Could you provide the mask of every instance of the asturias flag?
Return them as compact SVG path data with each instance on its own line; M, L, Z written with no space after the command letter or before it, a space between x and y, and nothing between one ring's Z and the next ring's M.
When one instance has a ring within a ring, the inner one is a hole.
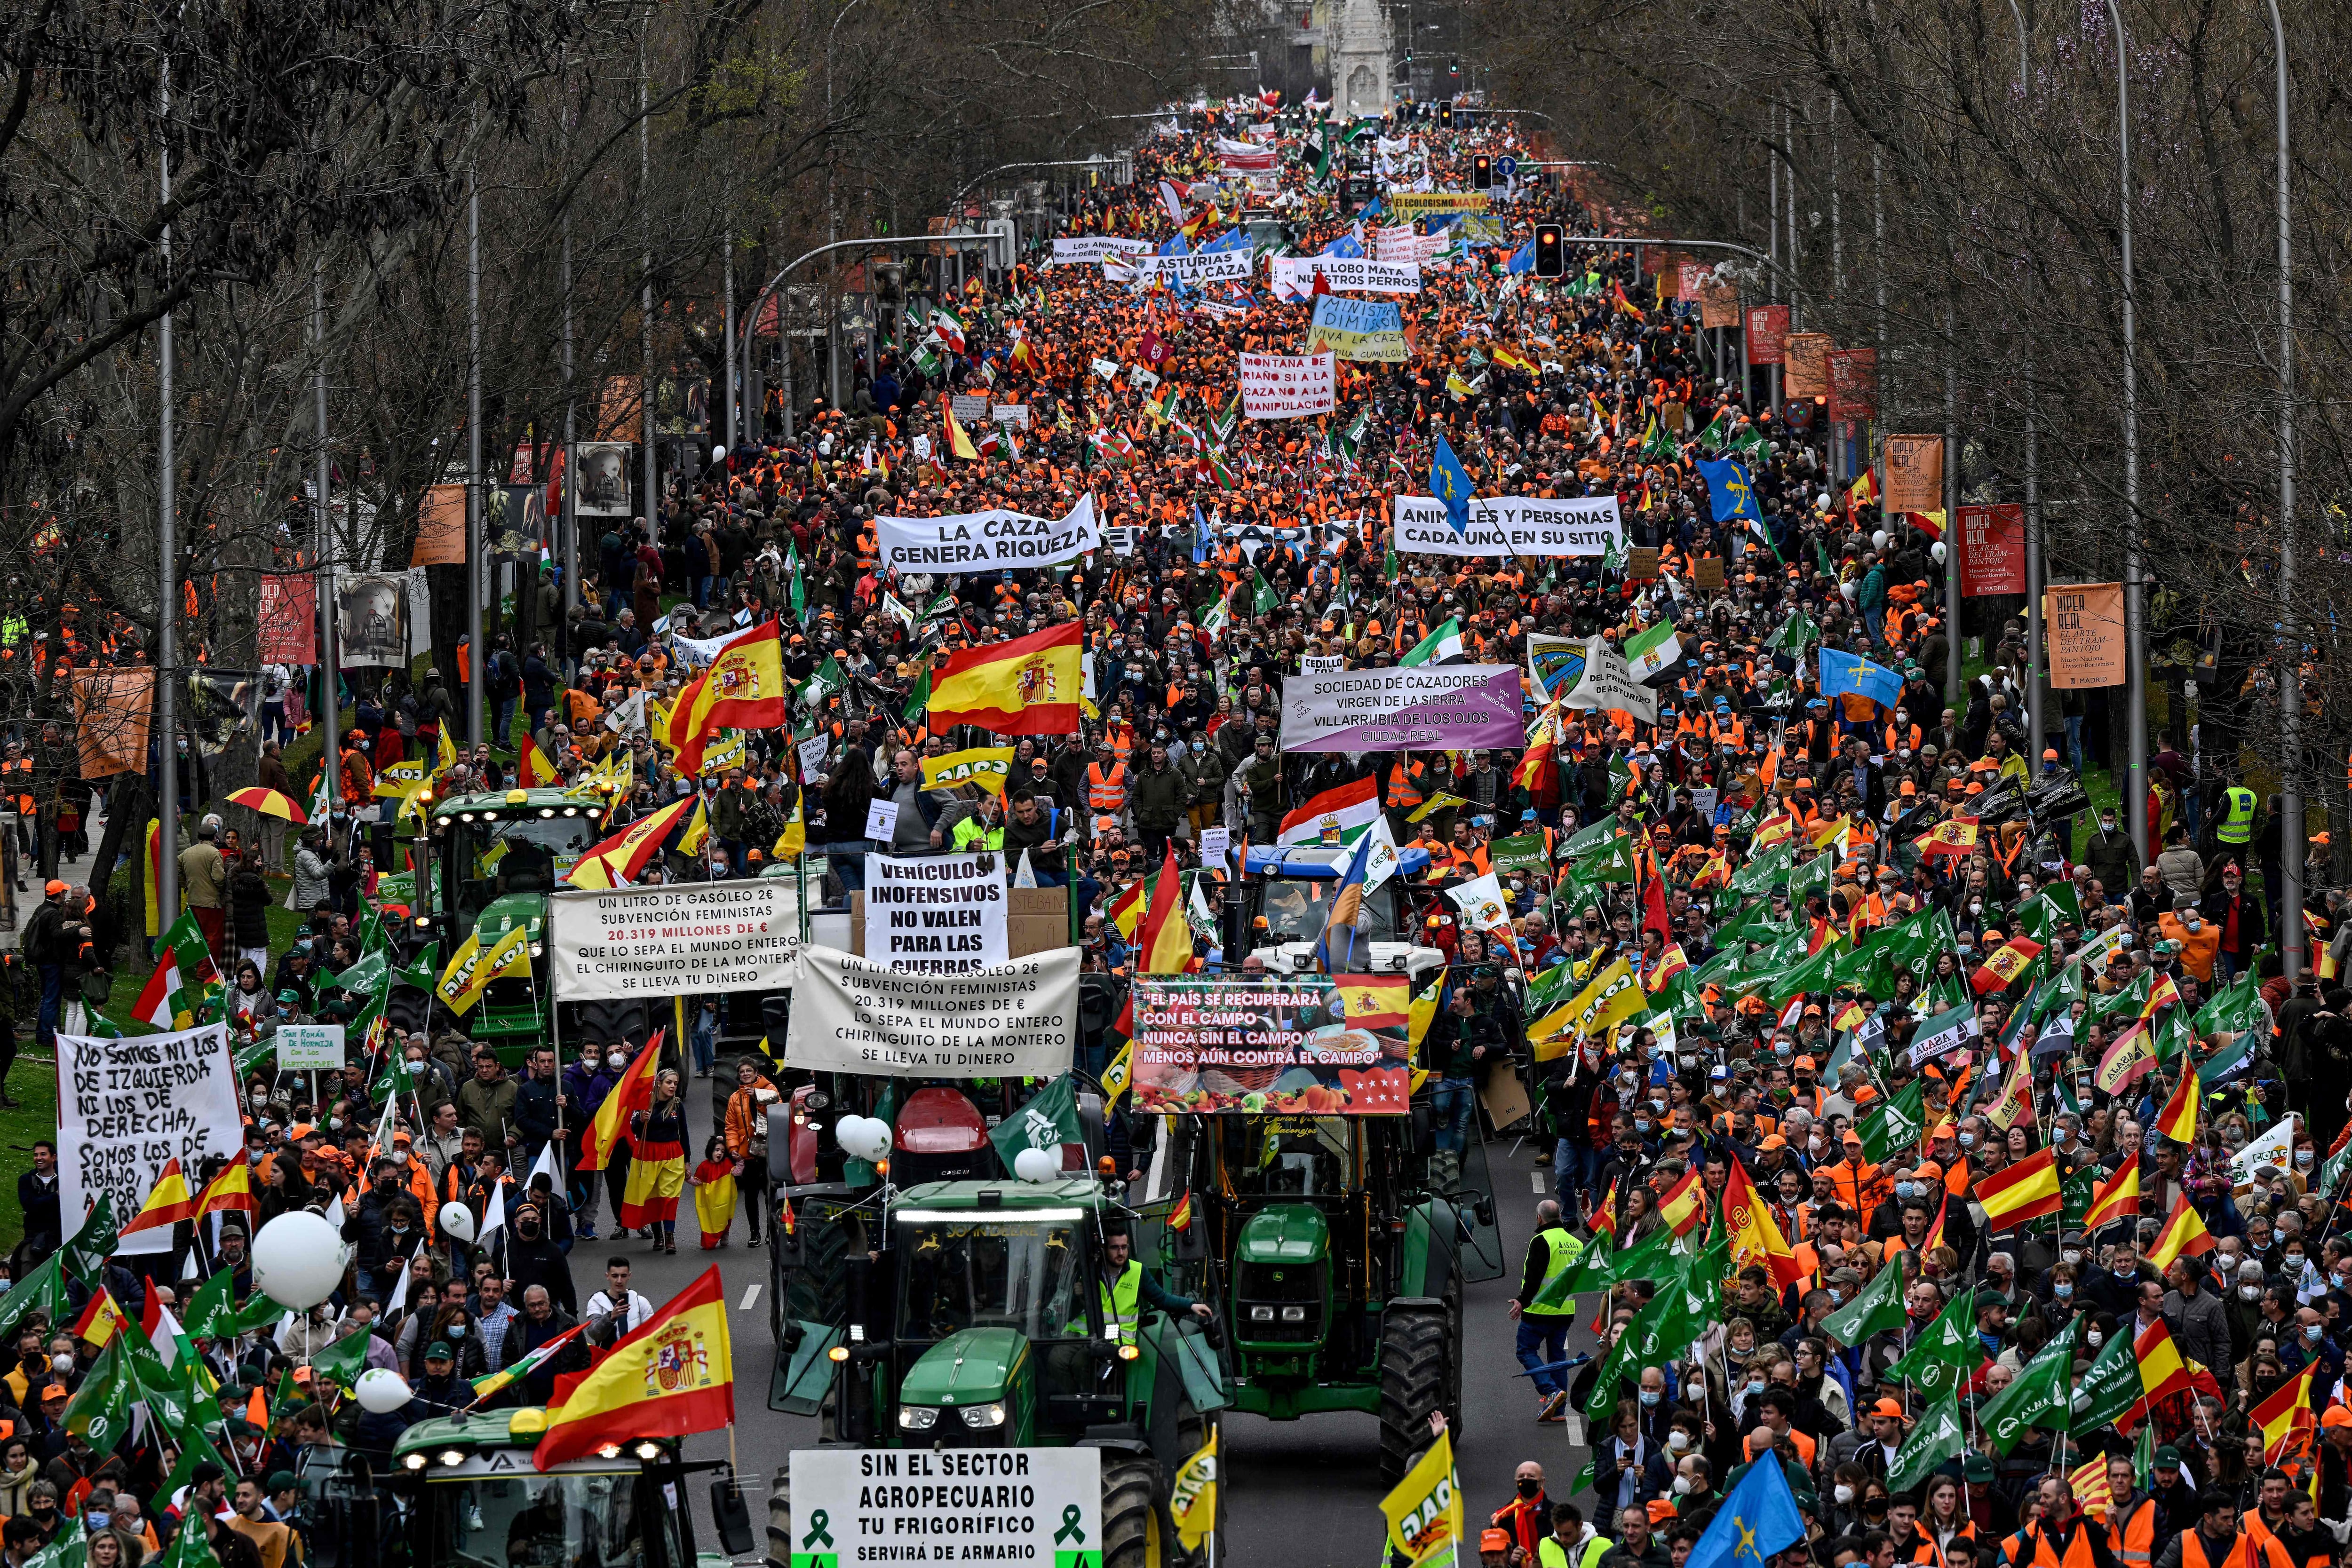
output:
M1823 648L1820 654L1820 694L1825 698L1849 693L1860 695L1890 708L1897 704L1902 689L1901 678L1895 672L1855 654Z
M1445 505L1450 524L1457 534L1466 533L1468 508L1473 486L1466 470L1456 456L1442 432L1436 438L1428 480L1431 494Z
M1691 1552L1685 1568L1763 1568L1774 1556L1805 1538L1805 1527L1781 1464L1776 1462L1751 1464L1718 1508L1710 1525Z
M1709 486L1714 521L1761 522L1748 469L1734 458L1717 461L1700 460L1697 466Z

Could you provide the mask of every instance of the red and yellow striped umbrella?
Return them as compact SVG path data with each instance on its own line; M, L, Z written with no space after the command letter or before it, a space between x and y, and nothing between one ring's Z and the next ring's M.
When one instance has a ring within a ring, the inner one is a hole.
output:
M276 817L296 825L308 825L307 814L298 802L283 792L257 786L232 791L227 798L229 802L249 808L263 815Z

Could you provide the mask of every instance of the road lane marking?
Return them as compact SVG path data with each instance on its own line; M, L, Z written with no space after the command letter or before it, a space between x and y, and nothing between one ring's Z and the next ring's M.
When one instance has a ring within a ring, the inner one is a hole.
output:
M739 1312L750 1312L753 1307L760 1294L762 1282L755 1281L749 1285L738 1307Z

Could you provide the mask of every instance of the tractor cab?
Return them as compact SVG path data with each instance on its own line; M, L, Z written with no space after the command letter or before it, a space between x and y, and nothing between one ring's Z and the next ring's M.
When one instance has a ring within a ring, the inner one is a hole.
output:
M1313 969L1315 951L1324 934L1351 850L1337 845L1252 847L1247 853L1243 886L1249 939L1244 949L1262 958L1270 972L1286 975ZM1350 973L1407 973L1418 986L1446 962L1442 950L1415 944L1422 907L1405 880L1427 871L1428 851L1408 846L1399 850L1400 873L1365 896L1357 919Z

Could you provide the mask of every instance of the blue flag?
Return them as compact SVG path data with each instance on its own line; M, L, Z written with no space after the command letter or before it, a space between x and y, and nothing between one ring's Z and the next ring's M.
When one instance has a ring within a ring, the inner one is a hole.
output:
M1521 274L1532 272L1535 265L1535 244L1531 239L1517 250L1507 259L1505 271L1508 274Z
M1697 465L1709 486L1713 506L1713 520L1718 523L1728 521L1761 522L1748 470L1735 459L1710 462L1702 459Z
M1181 229L1159 246L1157 254L1163 256L1181 256L1191 254L1188 243Z
M1252 243L1244 231L1237 226L1202 246L1201 254L1222 253L1248 248Z
M1354 232L1342 235L1322 249L1318 254L1339 258L1364 258L1363 247Z
M1192 547L1192 559L1196 565L1206 561L1209 552L1209 530L1197 502L1192 505L1193 535Z
M1472 491L1472 481L1442 433L1437 435L1428 480L1431 495L1446 505L1449 522L1457 534L1466 534L1468 507Z
M1718 1508L1710 1525L1688 1555L1685 1568L1762 1568L1776 1554L1805 1539L1805 1526L1777 1452L1751 1465Z
M1364 221L1368 221L1375 217L1386 215L1382 198L1376 196L1360 211L1360 218Z
M1820 693L1824 698L1849 693L1860 695L1890 708L1897 705L1903 684L1897 673L1858 655L1823 648L1820 653Z

